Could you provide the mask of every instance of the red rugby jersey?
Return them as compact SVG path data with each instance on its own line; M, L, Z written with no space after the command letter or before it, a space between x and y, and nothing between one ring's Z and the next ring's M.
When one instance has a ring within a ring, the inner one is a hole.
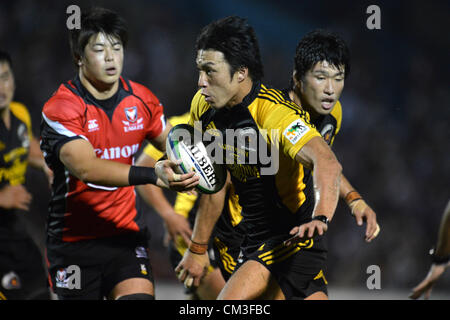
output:
M41 147L47 163L55 175L52 196L49 207L48 230L49 235L69 242L117 235L127 232L139 232L143 227L136 205L136 196L134 187L107 187L84 183L69 173L59 158L59 151L62 145L72 140L81 138L90 142L95 150L97 157L127 164L133 164L133 156L139 149L145 139L153 139L160 135L165 127L163 107L157 98L148 88L121 77L118 91L114 98L116 99L111 108L106 108L98 104L81 84L78 76L75 80L62 84L56 92L44 105L41 124Z

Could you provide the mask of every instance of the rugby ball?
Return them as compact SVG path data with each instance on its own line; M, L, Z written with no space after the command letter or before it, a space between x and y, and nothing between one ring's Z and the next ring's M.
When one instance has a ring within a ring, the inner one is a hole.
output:
M225 183L226 179L226 170L225 166L221 164L213 163L201 138L202 134L191 126L187 124L180 124L175 126L170 131L166 143L166 150L168 158L173 161L181 160L181 164L176 169L177 173L188 173L194 171L200 179L196 189L203 193L212 194L221 190Z

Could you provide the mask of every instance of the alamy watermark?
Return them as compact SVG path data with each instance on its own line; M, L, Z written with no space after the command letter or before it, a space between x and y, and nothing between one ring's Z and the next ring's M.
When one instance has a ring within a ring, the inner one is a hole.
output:
M66 25L69 30L77 29L81 29L81 10L79 6L75 5L71 5L67 7L66 12L69 16L66 21Z
M373 30L375 29L380 30L381 28L381 10L379 6L377 5L371 5L367 7L366 12L366 13L371 15L366 19L366 25L369 30Z
M250 165L257 165L260 169L260 175L273 175L277 173L279 168L279 141L280 137L279 130L275 129L270 130L260 129L256 130L251 127L234 129L225 129L223 135L222 131L215 129L209 129L203 132L193 129L194 134L189 130L180 128L179 130L174 131L171 138L176 141L182 141L187 145L195 145L201 142L205 145L206 151L212 162L218 164L224 164L233 166ZM201 122L199 121L194 123L194 128L201 128Z
M379 266L377 265L371 265L367 267L366 272L369 276L366 281L366 285L369 290L380 290L381 288L381 270Z
M77 289L81 289L81 270L79 266L77 265L70 265L69 267L63 268L58 269L55 276L56 283L56 287L59 288L70 289L68 290Z

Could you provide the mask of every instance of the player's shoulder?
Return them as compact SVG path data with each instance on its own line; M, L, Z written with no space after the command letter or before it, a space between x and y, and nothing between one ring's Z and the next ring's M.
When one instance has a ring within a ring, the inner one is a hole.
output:
M208 109L212 109L211 108L210 104L206 101L204 96L202 95L200 90L198 90L192 99L191 103L191 107L190 112L191 110L191 115L193 115L195 119L196 120L200 119L201 115L205 113Z
M180 124L184 124L189 122L189 112L188 112L181 115L173 116L168 119L169 123L173 126Z
M22 103L14 101L13 100L10 104L10 111L17 117L29 117L29 112L26 106Z
M310 124L310 119L309 114L291 100L284 91L267 85L261 84L261 88L258 94L257 99L255 106L258 110L257 109L257 113L259 117L264 118L271 122L271 120L277 121L277 119L283 119L287 117L299 117L309 124Z
M71 81L60 85L58 89L54 92L47 102L45 103L42 111L45 116L50 118L54 120L69 119L77 117L83 114L85 110L86 106L82 98L75 93L75 91L70 89Z
M28 110L25 105L19 102L14 101L10 103L10 110L13 115L28 126L31 126L31 118Z
M338 100L335 105L331 113L332 116L339 122L341 121L342 117L342 106L339 100Z
M159 100L155 94L146 86L140 83L127 79L123 78L125 83L125 87L126 91L127 89L128 84L131 88L132 93L137 96L147 103L152 103L158 105L160 104Z

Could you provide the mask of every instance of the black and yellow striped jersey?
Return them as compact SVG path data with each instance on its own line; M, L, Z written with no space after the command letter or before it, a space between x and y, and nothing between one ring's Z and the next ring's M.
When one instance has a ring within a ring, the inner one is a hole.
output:
M251 250L261 242L270 237L288 237L290 229L300 223L310 219L314 205L311 173L295 160L295 156L308 141L321 135L310 122L309 114L299 108L282 91L268 87L260 83L255 83L250 93L244 98L243 102L229 109L224 108L219 110L211 108L199 91L192 99L189 124L208 132L212 129L221 133L217 142L224 154L224 161L231 176L233 184L239 199L245 224L246 236L246 246ZM239 135L246 135L243 143L239 143ZM229 161L230 154L234 161Z
M12 102L10 105L11 121L9 130L5 125L3 121L0 121L0 153L1 157L0 162L0 186L24 184L28 160L29 148L32 137L31 119L27 109L23 104L16 102Z

